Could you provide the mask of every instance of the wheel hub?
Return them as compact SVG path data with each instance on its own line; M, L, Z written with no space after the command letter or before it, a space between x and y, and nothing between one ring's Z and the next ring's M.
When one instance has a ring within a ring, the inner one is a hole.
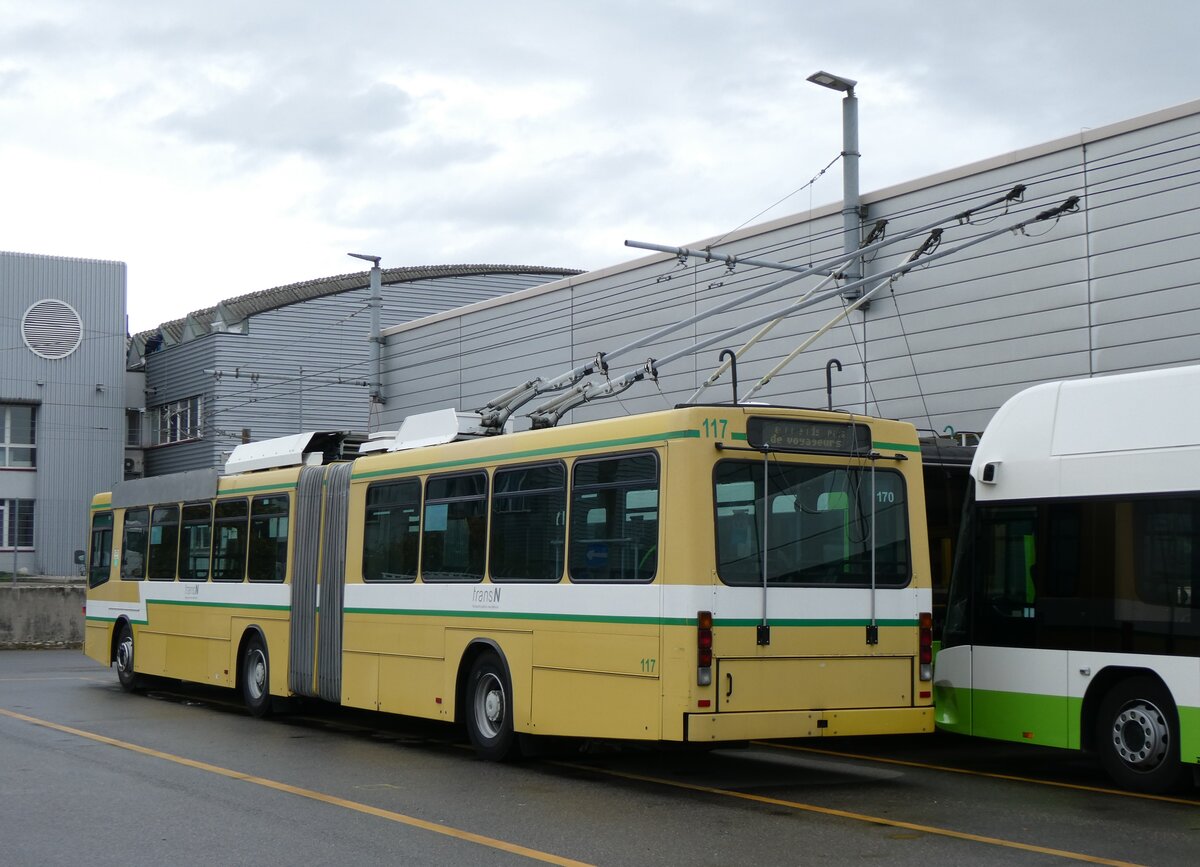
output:
M252 692L257 697L262 695L265 687L265 663L262 657L261 653L257 653L251 658L250 671L250 683Z
M132 642L128 640L124 640L118 645L116 659L118 670L123 671L128 671L131 669L132 655Z
M502 713L502 700L498 691L492 690L487 693L484 705L485 714L490 722L496 723L501 719Z
M1112 733L1113 743L1117 753L1129 766L1141 771L1151 770L1159 765L1165 758L1169 743L1169 732L1164 715L1156 706L1144 700L1139 700L1124 707L1113 722Z
M489 673L482 678L477 687L474 702L476 724L480 732L487 738L493 738L500 734L503 726L506 712L504 688L497 678Z

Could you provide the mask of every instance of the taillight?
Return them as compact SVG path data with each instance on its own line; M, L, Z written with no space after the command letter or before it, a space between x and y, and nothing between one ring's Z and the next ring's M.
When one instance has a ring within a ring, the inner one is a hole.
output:
M928 612L922 612L919 616L919 672L920 680L925 681L932 680L933 649L932 644L932 614Z
M697 639L698 663L697 684L701 686L709 686L712 682L712 650L713 646L712 615L711 611L699 611L697 617Z

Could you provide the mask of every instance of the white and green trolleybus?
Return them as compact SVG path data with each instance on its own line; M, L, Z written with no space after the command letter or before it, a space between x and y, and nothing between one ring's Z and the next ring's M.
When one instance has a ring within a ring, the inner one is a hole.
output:
M936 722L944 730L990 738L1095 751L1108 774L1121 786L1148 792L1167 791L1186 784L1200 761L1200 400L1200 365L1040 385L1019 393L1002 406L986 430L971 467L973 497L968 499L935 674Z

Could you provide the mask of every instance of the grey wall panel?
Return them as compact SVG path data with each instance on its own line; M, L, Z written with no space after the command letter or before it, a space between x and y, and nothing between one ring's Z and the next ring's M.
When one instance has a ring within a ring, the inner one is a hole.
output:
M1193 334L1187 336L1156 340L1151 343L1136 343L1098 350L1093 353L1095 370L1099 373L1113 373L1197 363L1200 352L1200 338Z
M1181 310L1191 310L1200 307L1200 290L1196 282L1200 278L1196 265L1189 263L1160 268L1138 275L1143 291L1131 295L1128 290L1133 281L1126 274L1093 283L1094 296L1100 300L1092 306L1092 322L1096 325L1109 324L1150 315L1168 314Z
M1196 348L1200 351L1200 311L1193 309L1173 312L1155 316L1142 316L1099 326L1093 329L1093 346L1097 351L1129 344L1152 344L1157 341L1191 337L1197 344Z

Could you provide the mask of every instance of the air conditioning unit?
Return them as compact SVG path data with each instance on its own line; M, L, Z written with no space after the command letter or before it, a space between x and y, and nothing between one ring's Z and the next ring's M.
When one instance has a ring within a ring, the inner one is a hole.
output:
M124 476L127 478L141 478L144 474L144 459L142 455L127 456L124 460Z

